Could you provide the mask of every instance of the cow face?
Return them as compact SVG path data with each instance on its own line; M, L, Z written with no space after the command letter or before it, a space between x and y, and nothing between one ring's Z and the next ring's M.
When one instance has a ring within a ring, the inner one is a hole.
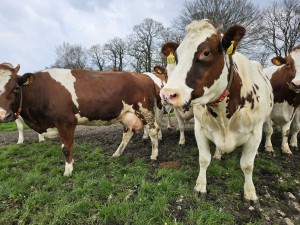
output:
M176 107L180 107L190 104L206 104L218 98L226 87L229 70L228 59L223 52L224 51L230 50L229 54L234 53L237 44L245 34L245 30L243 27L236 25L232 27L224 34L223 38L217 27L207 20L203 20L199 21L194 21L186 27L186 35L182 42L178 47L175 45L162 46L162 53L166 55L170 52L174 52L175 57L177 64L172 70L168 70L168 82L161 92L161 97L168 103Z
M300 93L300 46L296 46L298 47L293 48L292 52L287 56L284 58L280 56L275 57L271 60L274 65L283 67L279 71L286 76L286 79L290 89L297 93Z
M14 68L11 64L7 63L2 63L0 66L0 122L10 122L16 119L17 115L21 102L21 86L26 85L30 85L34 79L33 74L26 74L21 77L17 75L20 67L19 65Z

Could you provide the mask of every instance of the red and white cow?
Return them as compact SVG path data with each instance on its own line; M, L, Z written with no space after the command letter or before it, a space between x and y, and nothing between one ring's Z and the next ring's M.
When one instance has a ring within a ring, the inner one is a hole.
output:
M288 142L288 138L290 131L290 127L292 122L292 136L290 142L291 148L298 149L297 135L300 129L300 111L299 107L300 103L300 46L294 48L290 54L284 58L279 56L276 57L271 60L274 66L264 69L264 73L270 80L273 89L274 97L274 105L270 116L264 126L264 131L266 135L265 150L271 153L274 153L271 138L273 131L272 122L281 127L282 137L282 141L281 148L283 153L288 154L292 154Z
M229 153L239 146L243 147L240 165L245 177L244 190L244 198L247 202L251 200L258 204L258 200L252 178L255 157L261 140L263 123L271 111L273 102L272 88L268 79L263 75L261 66L248 60L244 55L235 52L237 45L245 34L245 28L238 25L231 26L223 36L218 28L208 20L194 21L186 27L186 35L179 46L173 44L164 46L164 52L167 57L171 53L175 55L176 65L172 71L168 70L169 76L168 82L161 91L161 96L165 102L176 107L193 107L195 124L195 135L199 151L200 172L196 182L195 191L206 194L206 172L211 160L209 141L213 142L220 153Z
M64 176L72 175L74 159L73 154L74 132L77 124L100 126L98 125L109 125L120 121L124 125L123 138L121 143L113 156L117 156L121 155L133 134L133 132L138 131L145 125L148 130L152 144L152 150L151 159L156 160L158 153L158 143L157 134L159 128L155 120L154 112L159 96L156 96L155 85L151 79L145 75L131 72L116 72L108 71L106 72L82 70L58 69L50 69L35 73L27 73L22 76L17 75L20 66L13 68L10 64L4 63L0 65L0 122L9 122L15 120L20 114L28 126L39 133L43 133L49 128L56 127L58 131L62 144L62 150L65 156L66 162Z
M174 110L175 116L178 123L178 127L180 134L179 142L179 146L184 146L185 144L185 132L184 134L185 125L190 119L194 117L193 113L193 109L190 107L187 109L178 108L174 108L168 105L164 105L165 109L170 112L172 108ZM171 70L172 70L174 62L176 61L170 60L168 60L167 66L167 70L162 67L155 67L154 69L156 73L156 77L159 74L164 74L166 78L168 77L167 73L168 69ZM164 51L162 48L162 52Z

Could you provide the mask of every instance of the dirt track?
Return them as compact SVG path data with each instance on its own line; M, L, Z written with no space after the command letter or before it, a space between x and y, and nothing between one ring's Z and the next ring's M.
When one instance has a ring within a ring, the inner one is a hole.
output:
M257 221L257 217L261 217L265 224L300 224L300 186L299 182L300 178L300 151L294 152L293 156L289 157L279 154L274 158L263 151L263 146L261 143L259 157L283 165L284 171L284 176L280 177L275 177L267 170L255 171L255 175L259 178L259 182L255 183L258 196L260 197L261 211L250 210L241 204L242 199L237 197L237 202L227 199L222 193L218 196L208 195L207 201L224 201L228 206L227 211L229 211L235 216L237 224L243 224L252 221ZM155 168L162 165L166 167L166 162L179 162L183 164L187 162L182 160L185 154L191 154L191 149L196 146L193 129L193 125L192 120L186 127L186 146L179 151L174 152L174 149L178 149L179 133L174 126L176 123L172 117L173 123L173 127L170 131L163 127L163 135L164 139L159 146L159 156L157 161L153 164ZM99 141L101 146L107 154L112 154L119 144L122 136L122 126L118 124L106 127L95 127L77 126L75 134L75 149L76 147L76 142L85 141ZM135 134L132 141L125 150L124 156L133 160L138 157L146 159L146 162L153 163L149 160L151 144L141 140L142 133ZM13 144L17 142L18 132L1 132L0 139L0 144ZM31 130L25 130L24 134L25 142L34 141L38 141L37 133ZM280 188L278 184L285 182L285 180L294 181L297 185L287 189ZM280 136L278 132L274 138L274 146L280 146ZM189 162L189 166L195 167L198 171L198 160L196 155L195 161ZM213 178L207 182L217 182L221 185L224 184L224 180L217 180ZM191 182L195 182L195 178L191 178ZM230 157L230 153L224 158ZM183 208L180 210L189 210Z

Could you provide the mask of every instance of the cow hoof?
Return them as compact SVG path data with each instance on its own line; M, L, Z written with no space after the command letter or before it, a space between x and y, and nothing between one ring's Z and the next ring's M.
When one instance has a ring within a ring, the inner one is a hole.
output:
M287 156L292 156L294 154L290 151L286 152L287 151L282 151L283 154Z
M292 149L292 151L298 151L298 146L290 146Z
M207 192L201 192L194 190L196 197L198 197L205 200L206 198L207 200Z
M121 154L117 154L115 153L110 157L112 158L116 158L121 156Z
M244 198L243 200L245 207L249 209L250 210L259 210L259 212L261 208L260 205L259 200L251 200Z
M150 156L150 159L153 160L157 160L157 156Z
M67 177L72 175L72 172L70 171L65 171L63 175Z
M181 148L185 147L185 143L179 143L179 147Z

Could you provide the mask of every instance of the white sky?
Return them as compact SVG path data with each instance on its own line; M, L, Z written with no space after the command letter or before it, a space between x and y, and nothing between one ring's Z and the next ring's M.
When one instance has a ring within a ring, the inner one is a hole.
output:
M98 44L104 45L109 39L116 37L125 38L128 34L132 33L133 26L141 23L147 17L162 23L166 27L170 26L173 19L179 16L184 4L185 0L0 0L0 63L4 62L8 62L14 65L21 64L21 69L19 74L41 70L49 66L55 62L55 48L65 42L72 44L80 44L88 49L91 45ZM263 6L271 0L251 0L255 4L259 4Z

